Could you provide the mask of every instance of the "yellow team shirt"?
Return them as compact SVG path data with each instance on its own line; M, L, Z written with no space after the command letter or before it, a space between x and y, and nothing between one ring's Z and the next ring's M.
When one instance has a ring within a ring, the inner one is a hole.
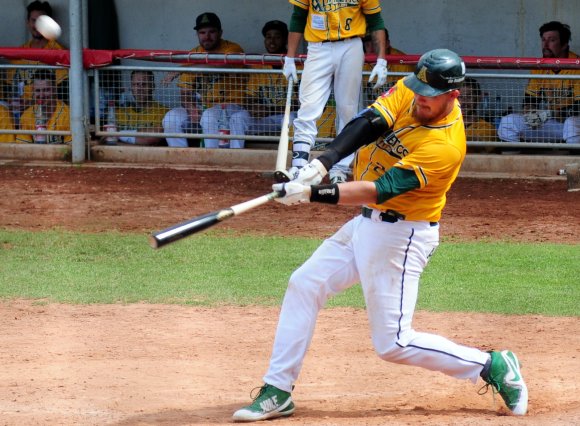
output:
M535 78L531 79L526 89L526 94L537 97L542 97L549 103L545 108L555 111L570 107L576 101L580 101L580 80L566 79L547 79ZM580 71L571 69L563 69L556 73L551 69L544 69L542 70L533 70L530 74L539 75L557 75L561 76L574 75L579 75ZM569 52L568 58L575 59L580 58L576 53Z
M19 88L19 91L22 91L22 98L26 100L32 99L32 76L36 69L7 69L6 76L6 81L8 85L13 87L15 86ZM64 69L59 69L55 71L56 81L56 85L58 85L68 78L68 70ZM23 59L9 61L11 64L18 65L42 65L43 63L39 61L34 61ZM44 49L65 50L58 42L50 39ZM23 48L31 48L32 41L30 41L21 46Z
M308 10L307 22L304 34L304 39L309 42L317 42L337 40L354 37L364 37L366 30L366 20L364 15L374 14L381 12L380 0L327 0L323 1L315 0L288 0L293 5Z
M0 129L5 130L14 130L14 123L13 119L12 114L9 109L9 108L2 104L0 104ZM0 134L0 143L13 143L15 140L15 134Z
M496 129L494 125L483 119L479 118L476 122L470 123L465 123L466 140L470 141L496 141L498 138Z
M162 121L165 115L170 109L157 102L150 102L145 109L137 109L134 105L119 108L117 112L117 124L119 131L146 129L160 129L162 126Z
M47 130L62 131L70 131L70 114L69 107L63 102L57 99L55 110L47 122ZM33 105L25 110L20 119L20 130L36 130L35 117L35 113L34 113L36 106ZM47 135L47 144L57 144L70 143L72 140L72 135ZM34 143L33 135L27 134L25 135L20 135L16 136L17 142L26 143Z
M370 106L382 116L392 130L372 143L357 150L353 172L356 180L375 181L393 166L413 171L420 182L420 187L389 199L381 204L370 204L369 206L383 211L394 210L405 216L406 220L437 222L441 216L441 212L446 202L446 194L456 178L466 153L466 141L464 125L460 108L457 100L451 113L438 122L425 126L418 123L412 116L414 93L406 87L401 79L387 92L380 97Z
M183 73L179 75L178 87L191 89L201 94L203 103L207 108L222 103L229 103L241 105L244 99L244 88L247 82L247 75L241 74L207 73ZM221 40L218 47L214 53L226 54L233 53L244 53L243 49L236 43L226 40ZM208 53L202 46L198 46L190 51L192 53Z

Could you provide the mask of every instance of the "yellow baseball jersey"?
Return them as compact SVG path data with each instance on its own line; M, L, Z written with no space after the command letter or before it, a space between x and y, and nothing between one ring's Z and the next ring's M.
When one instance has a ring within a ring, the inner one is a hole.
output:
M63 102L57 99L55 110L47 122L47 130L62 131L70 131L70 114L69 107ZM20 130L34 130L36 129L34 113L36 106L31 106L25 110L20 119ZM47 143L52 144L57 144L70 143L72 140L72 135L47 135ZM24 143L34 143L33 135L28 134L24 135L17 135L17 141Z
M242 104L244 97L244 89L247 83L247 75L243 74L197 73L182 73L179 78L178 87L189 88L201 94L203 103L207 108L218 104L225 103ZM221 40L217 49L213 53L229 54L230 53L244 53L243 49L236 43L226 40ZM191 50L192 53L208 53L201 45Z
M9 109L9 108L4 105L0 104L0 129L5 130L14 130L14 123L13 119L12 114ZM15 140L15 134L0 134L0 143L13 143Z
M471 123L465 123L466 140L470 141L494 141L498 140L497 132L495 126L482 118L478 118L477 120Z
M32 99L32 76L36 69L7 69L6 76L7 85L19 87L19 90L22 90L22 98L26 100ZM56 84L58 85L64 81L68 76L68 70L64 69L55 70ZM23 59L9 61L11 64L18 65L39 65L43 64L42 62ZM64 49L60 44L53 40L49 40L44 49L64 50ZM23 48L31 48L31 41L30 41L21 46Z
M580 101L580 80L566 79L549 79L535 78L530 80L526 90L526 94L537 97L545 98L549 105L545 107L555 111L570 107L576 101ZM580 71L571 69L565 69L561 70L557 73L550 69L545 69L541 70L533 70L530 74L539 75L557 75L561 76L574 75L579 75ZM569 52L568 58L575 59L580 58L576 53Z
M364 37L366 30L366 20L364 15L374 14L381 12L381 8L379 0L327 0L323 1L313 0L288 0L291 4L303 9L308 10L308 14L306 26L304 33L304 39L309 42L316 42L331 41L354 37Z
M145 109L137 109L134 105L119 108L117 112L117 124L119 131L129 130L160 129L162 126L162 121L165 115L170 109L156 102L150 102Z
M269 74L257 73L251 73L245 90L245 95L250 98L259 99L261 104L272 106L284 107L286 103L287 89L287 81L283 74L278 72L268 73ZM254 66L253 69L272 69L272 66Z
M414 171L421 187L394 197L380 204L372 204L368 206L384 211L394 210L405 216L406 220L414 220L436 222L440 219L442 210L446 202L446 194L456 178L466 153L466 140L463 120L459 104L456 100L452 112L439 121L428 125L420 125L412 115L414 104L414 93L406 87L401 79L387 92L375 101L371 107L383 117L392 131L358 150L355 159L353 174L356 180L376 181L392 166Z

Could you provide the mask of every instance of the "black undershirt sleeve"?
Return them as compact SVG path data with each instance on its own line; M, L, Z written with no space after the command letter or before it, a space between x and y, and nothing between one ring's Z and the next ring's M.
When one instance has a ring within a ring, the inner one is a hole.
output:
M390 130L385 120L377 111L372 108L367 108L355 116L344 128L338 136L332 141L328 147L318 158L318 159L328 171L332 166L342 159L354 152L359 148L372 142L385 133Z

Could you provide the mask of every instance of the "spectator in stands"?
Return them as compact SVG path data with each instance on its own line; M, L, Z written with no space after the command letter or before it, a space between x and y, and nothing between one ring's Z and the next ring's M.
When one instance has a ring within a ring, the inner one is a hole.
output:
M9 107L8 103L2 100L0 103L0 130L14 130L14 123L12 114ZM0 134L0 143L13 143L15 140L15 134Z
M262 134L273 134L280 133L283 120L287 93L287 84L283 73L271 74L261 74L255 73L250 76L246 90L246 99L244 104L246 108L232 114L230 121L231 135ZM264 38L264 45L268 54L278 54L283 55L287 53L288 27L283 21L274 20L266 23L262 29L262 34ZM240 140L231 140L231 147L244 148L244 139ZM255 67L259 68L282 69L281 65ZM291 111L290 122L294 119L295 113Z
M201 133L200 119L201 115L200 102L200 97L192 90L188 88L182 88L180 91L180 106L169 111L165 116L162 123L164 133L186 133L197 134ZM200 138L171 137L167 137L166 142L169 147L201 147L201 142Z
M501 140L509 142L555 142L580 143L580 124L577 117L578 101L580 94L580 80L564 79L532 78L526 89L523 104L523 113L509 114L501 119L498 131ZM579 56L569 50L569 44L571 37L571 32L569 26L557 21L552 21L542 25L539 30L541 41L543 58L572 58L577 59ZM543 75L557 76L576 75L580 74L577 69L551 69L533 70L531 73L539 77Z
M0 130L14 130L14 122L9 103L7 101L7 90L4 83L5 79L0 77ZM15 138L15 134L0 134L0 143L10 143L14 142ZM3 78L4 75L3 70L0 70L0 74Z
M497 137L495 126L479 116L479 111L481 106L482 96L482 92L478 81L470 77L466 77L460 92L459 100L461 107L465 128L467 141L495 141Z
M162 121L169 109L154 100L153 94L155 89L155 81L153 71L133 70L131 73L131 93L135 101L124 107L119 108L117 115L116 113L118 130L124 132L129 131L137 134L134 136L119 136L119 144L144 145L148 146L161 145L165 145L165 138L154 136L138 136L137 133L142 132L163 133Z
M24 69L13 69L7 70L6 78L7 84L13 87L13 98L11 102L14 115L17 120L23 110L32 105L32 76L35 70L30 68ZM36 29L36 20L42 15L53 16L52 8L48 1L43 2L36 0L29 4L27 8L26 26L31 36L30 40L21 46L21 48L52 49L61 50L65 48L56 41L45 39ZM56 83L58 87L57 96L63 100L68 101L68 71L64 69L56 71ZM42 62L23 59L10 61L13 65L37 65Z
M371 104L385 91L396 83L403 76L390 74L393 72L413 73L415 66L396 63L395 61L389 61L387 67L388 71L389 71L386 84L376 89L373 89L373 84L367 81L363 91L363 108ZM363 49L366 55L374 55L377 51L369 31L368 30L363 40ZM405 55L405 53L391 46L388 29L384 28L386 44L386 55ZM366 61L363 67L363 71L371 72L374 66L371 62Z
M39 117L44 122L40 125L47 130L58 131L70 131L70 116L69 107L64 102L57 98L56 76L52 70L42 69L37 69L32 76L32 86L34 105L27 108L21 116L20 125L20 130L37 130ZM21 134L17 136L17 142L24 143L40 143L57 144L70 143L72 139L72 135L43 135Z
M206 73L181 73L178 84L179 88L188 88L202 95L204 110L200 121L203 132L209 134L218 134L220 130L220 124L229 128L229 118L232 114L241 110L244 97L244 89L248 79L244 74ZM223 31L220 19L215 13L205 12L197 17L194 29L197 33L199 45L190 51L194 53L227 54L244 52L240 45L222 38ZM220 144L218 139L205 139L203 145L207 148L230 147L241 148L234 143ZM168 82L176 77L179 73L170 73L163 81ZM222 67L227 65L218 65Z

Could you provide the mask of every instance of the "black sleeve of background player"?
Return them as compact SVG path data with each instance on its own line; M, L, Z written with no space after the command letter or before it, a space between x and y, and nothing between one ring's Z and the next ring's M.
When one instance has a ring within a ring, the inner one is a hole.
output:
M328 171L335 164L343 158L354 152L359 148L372 142L389 130L387 123L381 115L371 107L363 110L348 123L341 132L330 144L326 150L317 158L324 166Z

